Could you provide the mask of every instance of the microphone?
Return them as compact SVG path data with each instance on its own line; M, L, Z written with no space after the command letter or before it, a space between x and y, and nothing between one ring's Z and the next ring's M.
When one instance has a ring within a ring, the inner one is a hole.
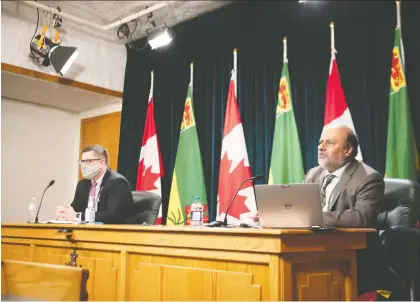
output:
M227 216L230 209L235 199L238 194L244 183L248 181L252 181L258 179L263 179L264 177L264 176L260 174L255 176L244 180L239 187L237 191L234 195L227 208L225 213L225 217L223 222L221 221L215 221L209 224L210 227L218 227L222 226L226 227L227 225Z
M55 180L51 180L47 187L45 189L42 195L42 196L38 209L37 214L35 219L35 223L39 223L38 218L41 207L44 196L45 193L48 188L52 186L55 182Z

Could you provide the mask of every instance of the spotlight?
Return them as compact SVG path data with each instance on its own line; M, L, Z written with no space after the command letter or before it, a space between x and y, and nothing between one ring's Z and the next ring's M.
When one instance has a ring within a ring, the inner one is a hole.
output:
M31 55L37 54L38 56L37 60L41 65L46 66L52 65L56 72L62 76L66 73L76 58L78 54L76 47L72 47L62 46L58 43L58 35L53 41L44 36L44 34L39 34L33 38L30 44Z
M172 40L172 38L166 24L163 25L158 27L153 28L149 31L146 31L148 36L147 39L151 47L151 49L156 49L160 47L168 45Z

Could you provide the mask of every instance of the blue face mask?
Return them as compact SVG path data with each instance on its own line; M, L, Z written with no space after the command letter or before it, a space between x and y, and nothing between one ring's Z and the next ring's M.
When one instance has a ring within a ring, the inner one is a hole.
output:
M93 164L95 163L89 164L84 163L82 164L81 165L81 173L84 178L90 180L94 179L98 174L100 170L100 165L98 164Z

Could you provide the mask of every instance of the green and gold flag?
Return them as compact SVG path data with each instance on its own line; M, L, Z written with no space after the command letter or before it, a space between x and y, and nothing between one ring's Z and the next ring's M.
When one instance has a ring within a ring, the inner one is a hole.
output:
M277 184L300 183L304 181L304 172L299 137L293 109L291 89L287 58L285 54L281 77L279 86L278 101L276 109L276 113L275 126L269 174L269 184ZM286 39L284 39L284 50L286 54Z
M390 96L387 139L386 164L385 177L394 178L410 179L416 181L420 170L418 157L412 124L408 98L406 79L404 69L402 46L401 31L398 26L395 30L395 35L394 46L392 54L392 61L390 81Z
M199 197L203 207L203 223L208 222L208 210L206 192L201 156L193 108L192 89L192 63L191 66L191 81L188 88L187 97L185 103L176 158L170 194L169 202L166 225L190 225L190 207L195 197Z

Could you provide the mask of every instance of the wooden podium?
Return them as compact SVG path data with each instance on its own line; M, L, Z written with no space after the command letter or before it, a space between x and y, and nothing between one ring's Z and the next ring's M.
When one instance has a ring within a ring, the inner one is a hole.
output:
M54 264L76 264L89 270L87 288L90 300L207 300L263 301L267 300L357 300L356 250L365 248L365 235L374 229L341 229L321 233L300 229L263 229L184 227L116 225L32 224L2 224L2 260L21 260ZM77 255L71 255L75 248Z

